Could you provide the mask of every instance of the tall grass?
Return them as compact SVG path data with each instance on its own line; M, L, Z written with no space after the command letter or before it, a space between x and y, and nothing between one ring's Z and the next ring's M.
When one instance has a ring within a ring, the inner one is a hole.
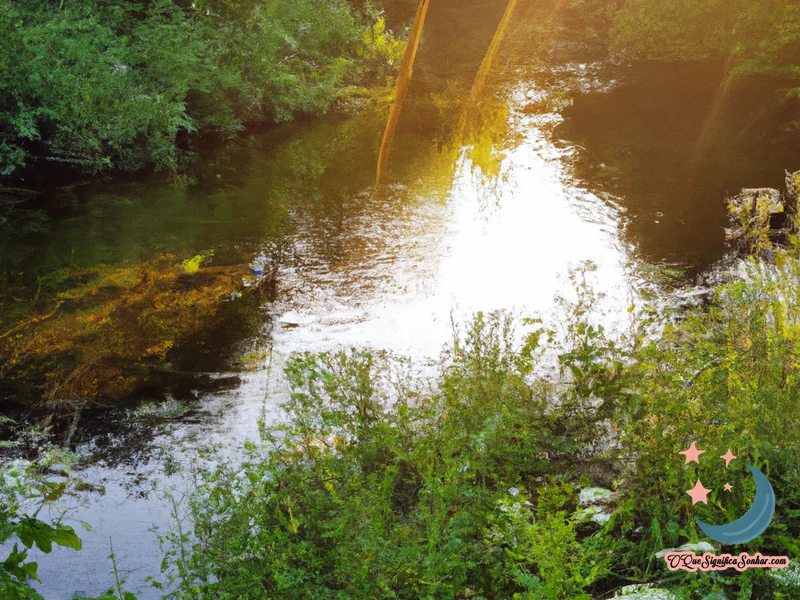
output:
M715 524L741 517L754 493L744 465L751 462L769 476L779 500L775 520L765 534L748 544L719 550L795 556L800 532L800 429L800 312L800 261L784 253L775 265L748 262L745 277L718 287L709 306L670 312L659 306L644 310L627 331L612 335L599 326L590 286L580 286L576 304L565 305L560 336L540 323L515 324L508 316L478 314L469 328L453 340L432 380L391 355L356 350L295 356L285 370L291 390L285 425L265 428L263 440L248 445L245 465L225 465L204 474L195 502L196 537L177 597L361 598L518 599L599 597L627 583L658 583L681 597L700 598L716 592L739 598L789 597L797 591L760 568L734 575L670 573L656 551L704 539L693 526L694 516ZM579 490L601 485L614 488L601 520L579 502ZM686 492L698 478L712 491L708 505L693 506ZM686 466L679 452L694 442L707 452L699 465ZM730 447L738 458L727 471L719 458ZM542 357L555 356L556 370L543 368ZM727 480L734 484L734 493L721 491Z

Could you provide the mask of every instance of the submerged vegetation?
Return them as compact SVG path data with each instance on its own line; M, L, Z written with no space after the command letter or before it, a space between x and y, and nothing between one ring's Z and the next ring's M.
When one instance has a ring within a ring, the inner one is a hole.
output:
M170 357L186 343L202 332L213 329L224 306L223 300L236 296L247 273L243 265L227 267L201 267L202 255L180 263L172 256L164 255L134 267L101 268L79 273L68 273L73 288L58 295L40 312L24 319L0 335L0 376L3 381L2 398L7 402L19 403L29 394L31 403L41 402L53 410L86 401L120 399L135 390L155 369L171 369Z

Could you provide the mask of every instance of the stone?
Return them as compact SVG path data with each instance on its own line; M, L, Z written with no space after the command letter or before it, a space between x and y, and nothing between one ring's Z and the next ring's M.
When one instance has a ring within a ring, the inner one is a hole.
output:
M747 252L754 252L762 250L768 243L780 243L784 230L791 228L793 220L785 208L783 196L779 190L772 188L746 188L733 198L729 200L729 209L732 227L726 230L728 239L737 240Z
M590 506L590 507L580 510L577 514L579 520L589 520L601 526L606 524L612 518L612 514L596 506Z
M623 587L613 598L623 598L627 600L678 600L677 596L668 590L661 588L657 588L651 585L643 584L637 584Z
M579 503L584 506L588 505L608 503L613 499L614 495L612 491L604 488L595 487L593 488L588 488L582 489L579 493Z
M736 196L731 201L736 208L750 207L751 215L755 215L757 211L769 214L779 213L784 211L783 201L779 190L772 188L745 188Z
M583 488L579 493L579 506L587 507L578 512L581 519L588 519L599 525L604 525L612 518L612 511L603 509L613 501L614 497L614 493L608 489L599 487Z
M716 549L710 543L704 542L700 542L698 543L688 543L676 548L665 549L660 551L655 554L655 557L660 559L672 552L694 552L698 554L702 554L708 552L714 552Z

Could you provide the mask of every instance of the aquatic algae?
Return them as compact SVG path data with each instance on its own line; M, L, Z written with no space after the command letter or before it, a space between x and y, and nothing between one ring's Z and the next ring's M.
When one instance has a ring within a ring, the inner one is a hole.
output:
M172 353L193 336L214 325L225 300L236 294L247 276L246 265L198 268L192 273L172 255L161 255L145 263L123 267L102 267L80 274L88 282L55 298L40 314L28 317L0 336L0 378L17 382L20 387L36 389L35 397L52 407L86 399L119 399L135 390L153 369L165 362Z
M197 255L192 258L183 261L182 266L183 272L187 274L194 274L198 272L202 263L204 259L204 255Z

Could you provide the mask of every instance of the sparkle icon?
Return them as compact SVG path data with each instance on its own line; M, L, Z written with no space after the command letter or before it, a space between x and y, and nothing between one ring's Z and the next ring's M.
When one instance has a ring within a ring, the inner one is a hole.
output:
M726 469L728 468L731 461L737 458L735 455L734 456L729 448L727 452L727 453L721 456L720 457L720 458L725 460L726 464Z
M710 489L706 489L698 479L695 485L692 489L686 492L692 499L692 504L694 505L700 502L707 504L707 496L711 491Z
M697 448L693 441L691 445L687 450L678 453L685 455L685 464L688 464L693 461L699 463L699 455L706 452Z

